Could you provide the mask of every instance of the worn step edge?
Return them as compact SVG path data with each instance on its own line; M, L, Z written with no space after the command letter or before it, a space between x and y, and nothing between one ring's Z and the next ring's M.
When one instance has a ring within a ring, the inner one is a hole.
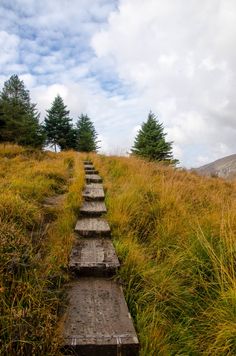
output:
M85 177L87 182L90 183L88 182L95 183L100 183L102 182L102 178L98 175L87 175L86 173Z
M84 200L89 201L104 201L105 197L106 196L102 193L95 195L97 194L91 193L83 193L82 195L84 199Z
M64 317L64 323L62 351L65 355L71 354L85 356L103 356L108 355L137 356L139 353L139 344L132 320L130 315L128 309L121 286L113 280L104 278L83 277L68 286L68 307L67 312Z
M71 252L68 266L70 271L77 276L110 276L115 275L119 268L120 264L113 245L111 240L105 239L80 239L75 243Z
M84 201L80 209L80 212L82 215L89 216L93 217L100 216L107 213L107 210L104 202L98 201Z
M93 175L91 174L96 175L100 172L96 170L85 170L85 174L88 175Z
M105 219L101 218L82 218L77 221L75 228L75 233L83 237L110 237L111 235L111 231L110 227L108 223Z
M82 194L83 198L87 201L104 201L105 197L105 194L103 189L101 185L101 188L97 188L92 186L90 188L90 185L86 185Z

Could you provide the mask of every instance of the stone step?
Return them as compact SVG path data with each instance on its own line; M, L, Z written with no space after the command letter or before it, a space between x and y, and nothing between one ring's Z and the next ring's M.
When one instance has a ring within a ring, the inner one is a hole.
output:
M92 163L92 162L88 160L84 160L86 161L83 161L84 165L91 165Z
M101 215L106 213L107 211L105 204L103 201L84 201L80 209L81 214L84 215L91 216L89 217L96 216L101 216Z
M84 165L84 169L87 170L94 170L95 169L93 165Z
M85 170L85 174L88 175L89 174L93 174L94 175L100 173L96 170L94 169L92 170Z
M77 221L75 228L75 232L80 236L91 237L95 238L96 237L110 237L111 233L110 227L108 223L105 219L101 218L82 218Z
M90 200L103 201L105 197L104 191L103 188L104 187L100 184L96 184L96 183L94 184L90 184L85 186L85 188L83 192L83 198L88 201Z
M62 350L63 354L67 355L71 354L85 356L106 356L110 355L135 356L139 355L139 345L136 333L126 304L121 286L113 280L104 278L100 278L84 277L70 284L68 295L68 308L64 317Z
M100 183L102 182L102 178L98 175L92 174L90 175L86 174L85 176L87 183Z
M89 183L85 186L91 187L89 188L103 189L103 184L101 183Z
M113 245L111 239L81 239L77 241L72 250L70 258L69 267L71 271L80 276L109 276L114 275L118 269L120 265Z

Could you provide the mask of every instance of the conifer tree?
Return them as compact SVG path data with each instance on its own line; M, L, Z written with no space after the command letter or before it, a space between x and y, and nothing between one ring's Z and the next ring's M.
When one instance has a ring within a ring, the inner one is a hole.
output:
M99 147L98 146L97 134L93 124L91 120L87 115L81 114L76 124L77 128L77 150L81 152L96 152Z
M158 122L154 114L150 111L147 121L143 123L135 139L134 144L131 150L132 154L144 157L150 160L165 161L170 161L173 163L177 163L177 161L173 160L172 151L172 142L167 142L165 139L166 134L164 131L163 124Z
M58 94L54 100L49 110L47 110L47 115L45 119L45 123L44 126L47 137L47 142L55 147L55 152L57 144L60 148L62 150L73 148L75 148L76 136L76 132L73 128L71 123L72 119L70 119L69 115L69 111L64 103L62 98Z
M25 89L24 82L19 79L17 75L12 75L9 80L4 83L4 86L0 95L0 140L5 141L12 142L24 145L30 145L36 147L42 146L44 142L44 136L42 127L39 123L39 114L36 108L36 104L31 103L30 98L29 91Z

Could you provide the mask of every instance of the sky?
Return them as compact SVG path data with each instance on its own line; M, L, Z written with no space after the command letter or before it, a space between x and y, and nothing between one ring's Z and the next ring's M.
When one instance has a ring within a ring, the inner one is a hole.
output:
M52 0L0 0L0 90L6 80L13 74L17 74L24 82L43 119L57 93L62 96L75 123L80 113L87 113L93 122L101 140L101 152L108 154L127 154L141 125L146 120L150 110L155 113L159 121L164 124L167 140L173 141L173 153L185 168L197 167L221 157L236 153L236 22L236 0L230 0Z

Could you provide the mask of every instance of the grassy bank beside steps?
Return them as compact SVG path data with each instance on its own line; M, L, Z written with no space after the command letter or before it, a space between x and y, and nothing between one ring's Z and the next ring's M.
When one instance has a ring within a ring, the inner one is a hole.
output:
M141 343L141 355L236 355L236 279L235 275L236 247L236 196L235 183L230 183L214 178L204 178L185 171L180 171L160 165L133 158L108 157L95 155L90 157L103 177L106 190L106 201L108 209L108 219L111 224L115 246L122 263L120 277L123 282L127 301L135 321Z

